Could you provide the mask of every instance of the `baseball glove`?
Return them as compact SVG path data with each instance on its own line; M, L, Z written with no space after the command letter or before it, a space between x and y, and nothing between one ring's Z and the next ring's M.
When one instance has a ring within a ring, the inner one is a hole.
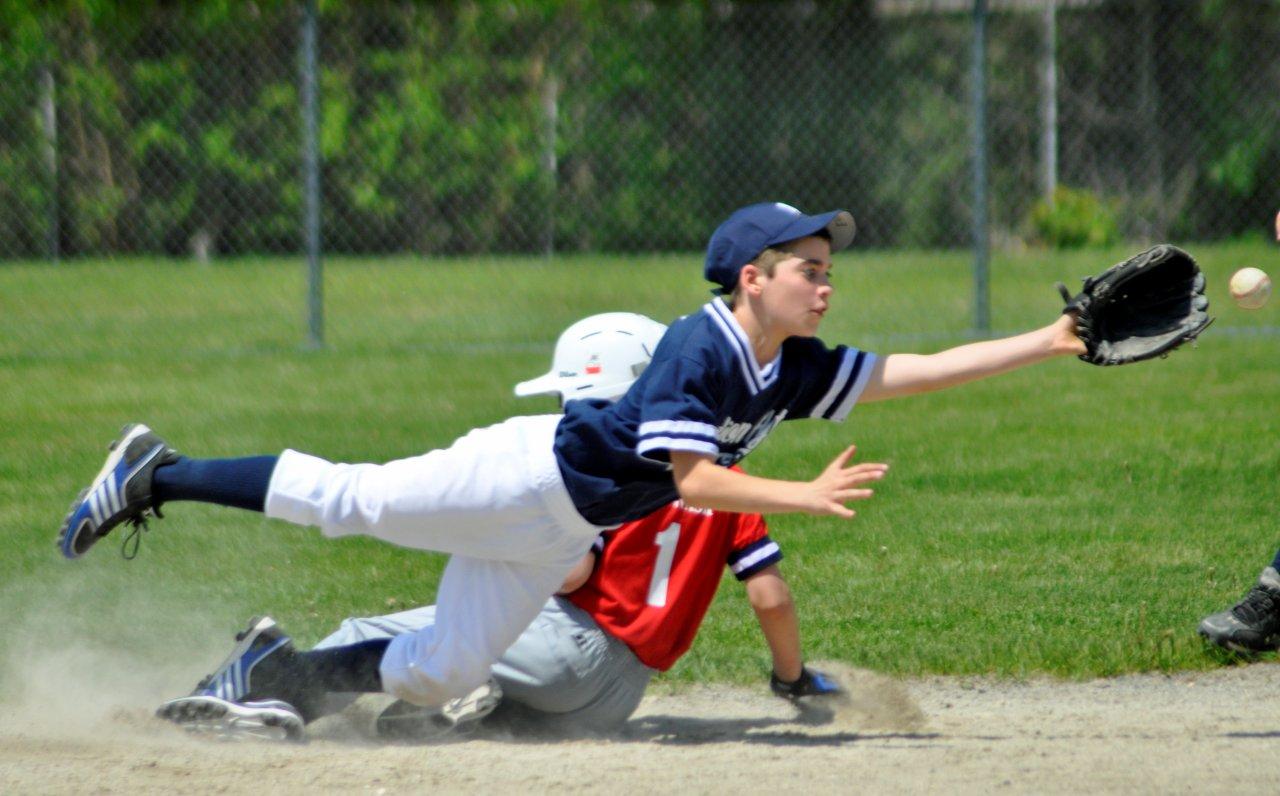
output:
M1066 303L1064 313L1077 313L1077 334L1088 349L1079 358L1094 365L1121 365L1165 355L1181 345L1196 338L1213 320L1207 313L1209 303L1205 293L1205 278L1195 260L1187 252L1168 244L1161 244L1117 264L1097 276L1085 278L1081 292L1073 297L1062 283L1057 284Z

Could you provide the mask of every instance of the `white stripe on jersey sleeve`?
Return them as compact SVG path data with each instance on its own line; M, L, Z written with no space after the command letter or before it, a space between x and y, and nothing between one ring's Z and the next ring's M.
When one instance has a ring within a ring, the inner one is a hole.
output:
M704 437L710 440L716 440L716 427L710 424L693 421L677 421L665 420L663 421L650 421L641 423L638 429L639 436L644 437L657 434L675 434L683 436L689 436Z
M749 569L754 565L763 560L780 554L780 549L776 542L771 542L765 545L740 559L731 565L731 571L736 575L741 572Z
M831 404L841 393L852 377L854 381L847 394L831 418L834 422L844 419L864 389L876 361L875 355L864 352L862 365L857 373L851 373L859 353L856 349L845 349L839 369L828 391L809 414L810 418L822 418L830 408Z
M720 452L717 444L696 439L669 437L652 437L641 441L637 446L637 453L642 456L648 452L654 450L683 451L708 454L716 457Z
M828 391L821 400L814 407L810 415L813 418L819 418L823 416L832 402L840 392L847 380L854 363L856 355L852 349L845 349L841 363L836 375Z
M859 373L855 375L855 382L845 398L835 410L830 419L834 422L841 422L845 419L864 390L878 360L874 354L867 353Z

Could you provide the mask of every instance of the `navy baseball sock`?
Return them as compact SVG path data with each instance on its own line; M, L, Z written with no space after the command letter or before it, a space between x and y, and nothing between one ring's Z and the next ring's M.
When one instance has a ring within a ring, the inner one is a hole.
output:
M312 679L326 691L367 693L372 692L381 692L383 688L379 670L381 660L391 639L372 639L345 646L307 651L301 654L311 669Z
M309 722L329 712L326 696L331 693L371 693L383 691L378 667L391 639L373 639L346 646L300 652L295 651L291 645L261 659L252 670L250 692L244 696L246 700L280 699L290 704Z
M263 512L270 479L278 460L278 456L258 456L232 459L195 459L180 457L174 463L157 467L154 473L152 491L154 503L158 506L166 502L181 500L205 502Z

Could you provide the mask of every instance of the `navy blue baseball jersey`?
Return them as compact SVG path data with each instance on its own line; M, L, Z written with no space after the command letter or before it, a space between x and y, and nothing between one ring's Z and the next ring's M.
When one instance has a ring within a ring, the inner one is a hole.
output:
M782 421L812 417L842 421L859 397L875 365L875 355L843 346L830 350L817 338L788 338L774 361L760 366L745 335L726 304L718 297L694 314L677 320L662 338L648 367L619 402L588 399L568 402L556 433L555 453L569 495L584 519L603 528L643 517L678 497L670 471L669 452L686 451L712 455L722 467L739 462Z

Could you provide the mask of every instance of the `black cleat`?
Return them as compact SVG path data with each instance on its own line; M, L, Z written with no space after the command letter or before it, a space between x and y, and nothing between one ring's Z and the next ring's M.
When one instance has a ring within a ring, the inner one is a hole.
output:
M1221 647L1239 653L1255 653L1273 651L1280 647L1280 573L1270 566L1264 570L1255 584L1240 602L1228 610L1205 617L1201 622L1198 629L1199 634L1207 640Z

